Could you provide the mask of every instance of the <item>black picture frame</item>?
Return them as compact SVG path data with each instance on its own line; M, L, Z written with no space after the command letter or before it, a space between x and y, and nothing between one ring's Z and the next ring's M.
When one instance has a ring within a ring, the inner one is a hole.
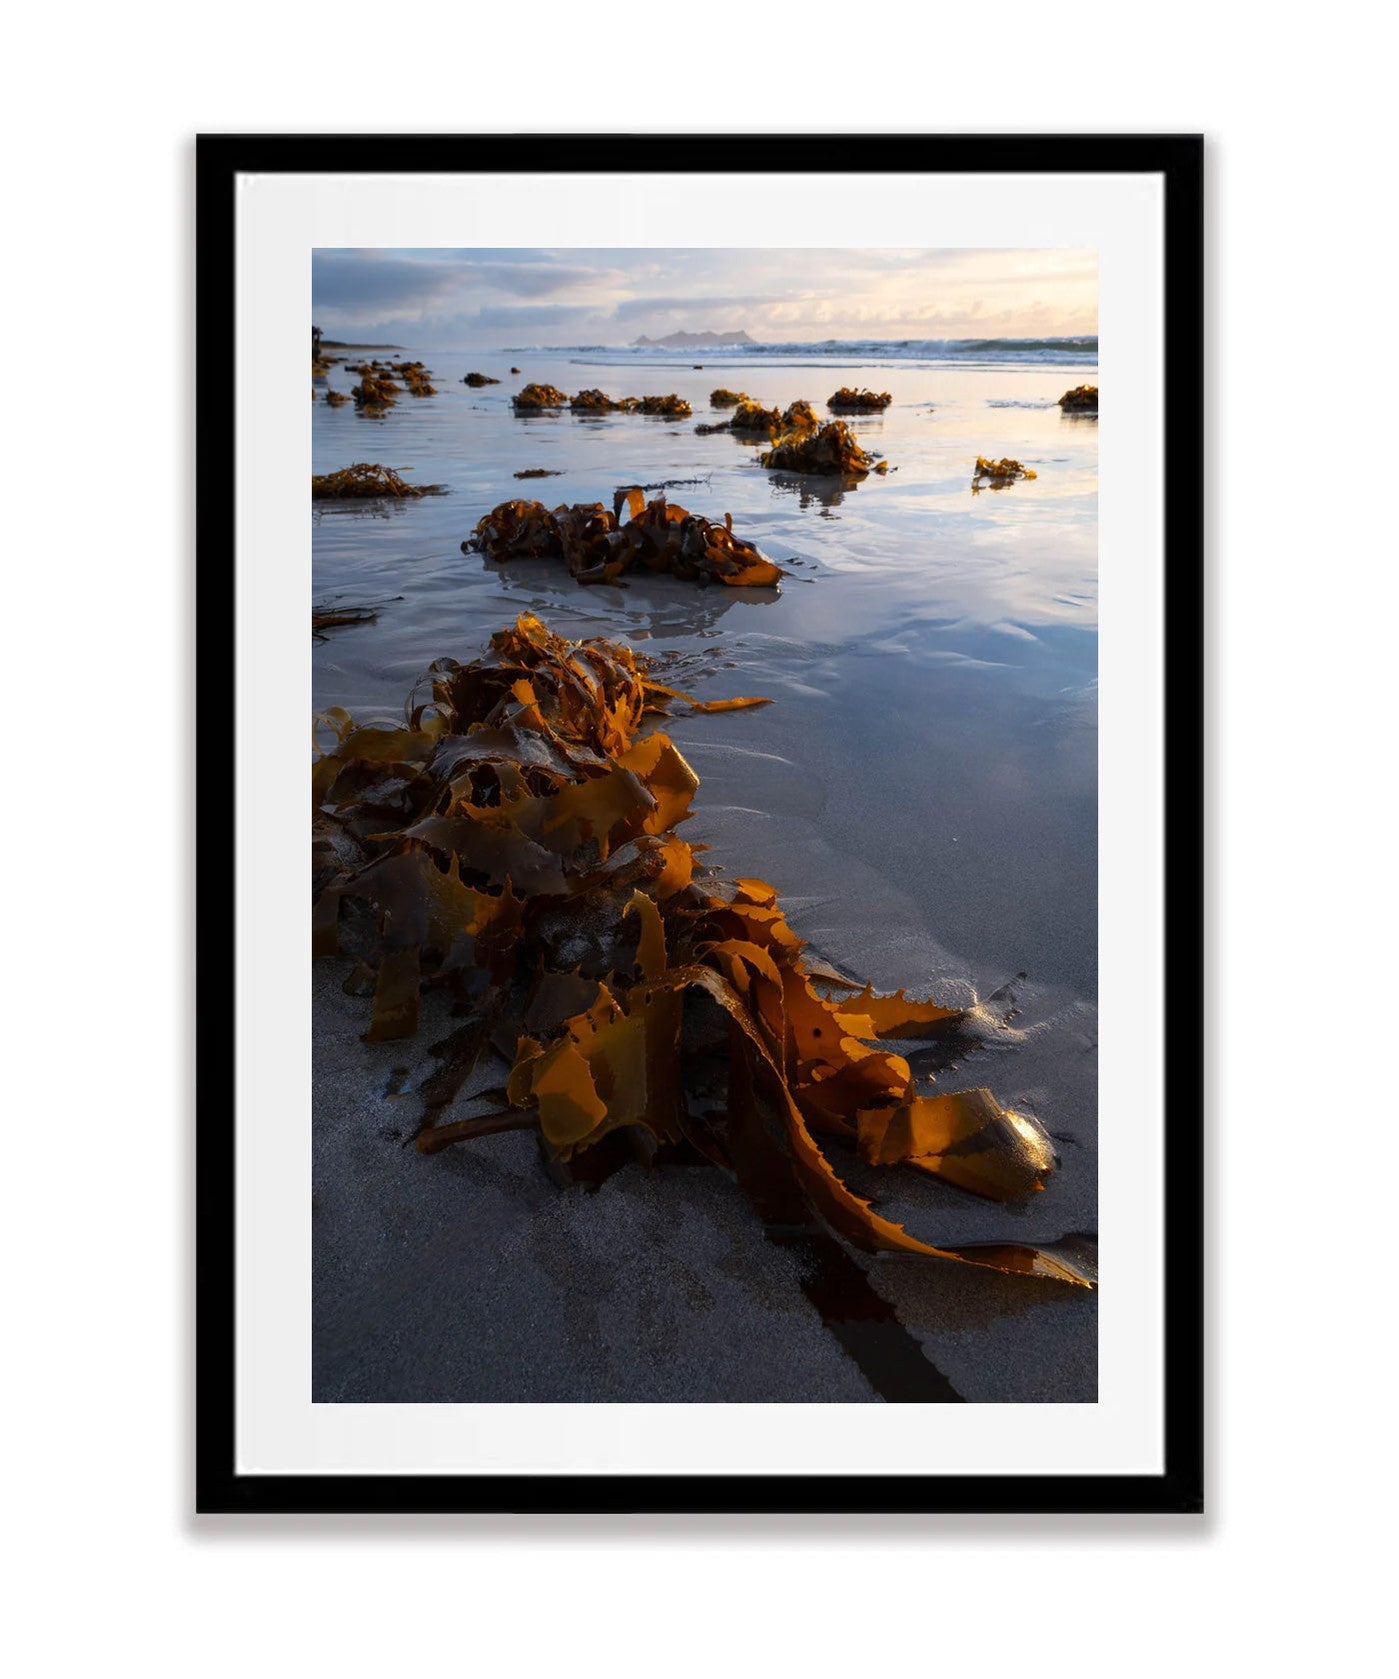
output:
M812 136L784 146L782 168L790 172L1156 174L1164 182L1164 386L1165 718L1165 989L1170 1011L1165 1077L1164 1468L1160 1475L340 1475L240 1475L235 1468L235 1274L234 975L226 952L228 873L204 869L198 882L196 1407L195 1504L198 1513L1034 1513L1196 1513L1204 1508L1203 1341L1203 138L1171 135L1046 135ZM771 165L763 136L350 136L204 135L197 140L197 356L200 370L225 366L235 335L235 183L243 173L644 172L744 172ZM197 398L197 699L201 717L229 715L227 674L233 667L235 529L226 485L235 450L235 413L223 389L201 378ZM230 816L224 756L209 753L197 772L196 819L226 833Z

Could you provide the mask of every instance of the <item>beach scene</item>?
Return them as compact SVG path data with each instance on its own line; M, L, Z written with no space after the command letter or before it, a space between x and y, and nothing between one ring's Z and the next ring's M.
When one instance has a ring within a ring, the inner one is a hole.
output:
M313 1399L318 1402L1093 1403L1097 1397L1098 340L1096 254L1082 251L332 251L313 264L311 569L313 744Z

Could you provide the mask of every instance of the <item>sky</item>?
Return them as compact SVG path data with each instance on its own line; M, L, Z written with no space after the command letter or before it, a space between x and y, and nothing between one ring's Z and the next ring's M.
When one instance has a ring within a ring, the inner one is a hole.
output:
M756 341L1053 336L1097 332L1097 252L1080 250L474 249L318 249L313 254L313 319L328 337L439 349L629 344L642 334L655 338L677 331L746 331Z

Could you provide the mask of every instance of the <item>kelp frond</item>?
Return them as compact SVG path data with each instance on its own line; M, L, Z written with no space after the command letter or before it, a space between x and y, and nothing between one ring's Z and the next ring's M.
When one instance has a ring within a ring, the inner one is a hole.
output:
M682 1151L732 1172L761 1215L790 1228L797 1213L856 1249L938 1257L1071 1283L1089 1281L1073 1262L1020 1242L968 1247L933 1247L881 1215L840 1177L826 1151L833 1143L856 1151L871 1166L912 1169L998 1202L1034 1195L1057 1166L1051 1142L1032 1117L1002 1109L986 1089L919 1095L909 1063L881 1041L932 1038L964 1026L964 1011L896 994L827 995L837 975L808 959L771 886L758 879L705 877L677 829L688 816L699 780L670 737L647 726L676 709L731 710L766 703L752 696L701 703L655 679L653 661L614 641L567 642L527 614L468 665L443 658L430 668L428 698L410 697L403 728L363 727L338 708L317 720L333 738L313 765L316 954L337 951L343 905L367 906L377 929L357 971L375 995L366 1039L383 1042L415 1035L424 986L450 991L464 1023L439 1046L440 1068L420 1086L425 1112L416 1145L424 1155L504 1129L532 1128L555 1161L576 1162L620 1129L645 1141L659 1161ZM445 1116L489 1043L508 1059L503 1110L454 1122Z
M501 380L473 371L464 376L462 382L472 388L479 388L499 384Z
M732 407L752 400L745 393L732 391L722 387L714 390L710 393L710 405L715 408Z

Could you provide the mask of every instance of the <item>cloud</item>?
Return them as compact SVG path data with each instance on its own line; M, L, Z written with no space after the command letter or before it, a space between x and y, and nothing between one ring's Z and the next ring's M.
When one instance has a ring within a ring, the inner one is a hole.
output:
M752 336L780 341L840 337L1032 336L1094 332L1097 325L1097 253L1080 250L802 250L426 249L409 250L321 250L313 253L313 294L317 323L339 335L369 339L407 333L422 347L629 341L686 327L696 330L746 329Z

